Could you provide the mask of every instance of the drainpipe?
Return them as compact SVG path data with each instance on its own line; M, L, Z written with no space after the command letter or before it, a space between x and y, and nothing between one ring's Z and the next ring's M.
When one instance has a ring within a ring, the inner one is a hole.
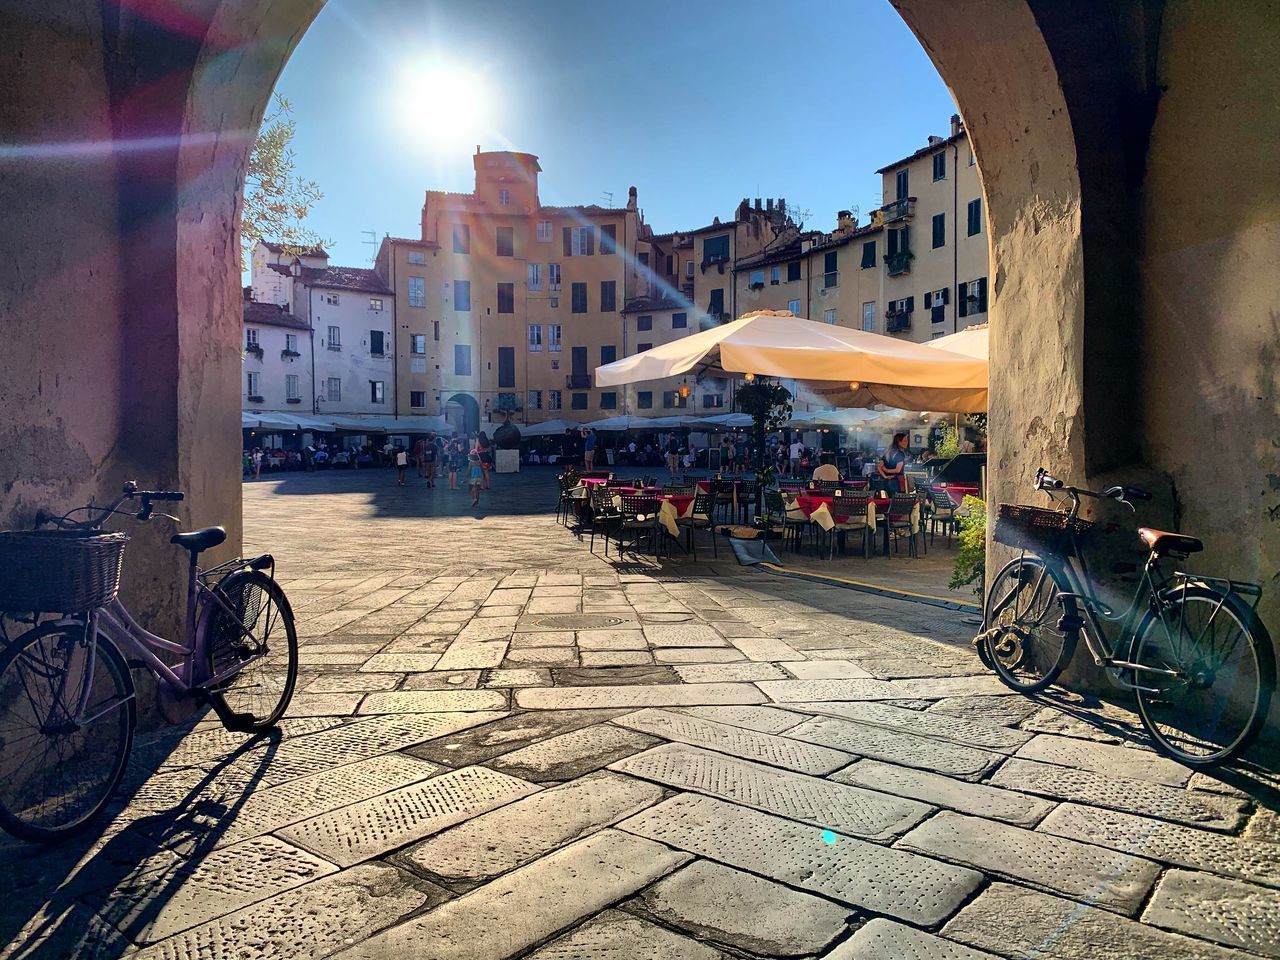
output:
M307 321L309 329L310 353L310 361L312 381L312 401L313 415L318 415L318 386L316 375L314 336L315 330L312 315L310 299L308 299Z
M951 286L952 290L957 292L957 302L953 304L953 333L958 332L958 247L960 235L958 220L958 186L959 174L958 151L958 141L953 146L953 281Z
M391 264L391 284L392 294L391 298L393 318L393 370L392 381L394 398L393 403L393 417L398 419L399 411L398 373L400 358L398 347L399 328L397 312L395 307L396 299L395 271L396 249L392 243L389 253Z

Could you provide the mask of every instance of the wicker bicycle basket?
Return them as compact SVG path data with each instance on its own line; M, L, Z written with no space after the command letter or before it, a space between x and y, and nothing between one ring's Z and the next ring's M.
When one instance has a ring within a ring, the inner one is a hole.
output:
M1093 522L1079 518L1070 519L1067 513L1029 505L1000 504L993 538L1000 543L1021 549L1031 550L1046 554L1068 555L1073 552L1071 532L1077 541L1083 539L1093 526Z
M118 592L125 544L129 539L124 533L74 530L0 532L0 611L13 613L39 611L52 612L75 612L89 610L109 603Z

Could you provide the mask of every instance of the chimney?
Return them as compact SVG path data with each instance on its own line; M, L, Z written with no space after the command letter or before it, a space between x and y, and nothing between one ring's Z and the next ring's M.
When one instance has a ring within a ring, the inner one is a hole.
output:
M478 156L481 152L481 145L477 144L476 147L475 152Z
M779 198L776 206L776 210L780 218L785 217L786 213L786 208L785 199Z
M772 213L774 209L774 202L773 198L768 198L766 202L766 212Z
M758 212L762 210L762 202L761 198L754 198L754 210Z
M944 138L934 135L928 135L928 146L934 146L942 142Z
M638 192L636 186L630 186L628 194L627 209L633 211L637 209L638 203Z
M950 119L951 127L951 136L956 136L963 130L963 122L959 114L953 114Z

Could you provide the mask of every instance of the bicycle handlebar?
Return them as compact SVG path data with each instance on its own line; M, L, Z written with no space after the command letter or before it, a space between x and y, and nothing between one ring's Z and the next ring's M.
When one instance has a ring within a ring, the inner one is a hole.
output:
M180 491L141 491L135 481L128 481L123 484L121 495L107 507L88 506L76 508L58 517L41 508L36 514L36 527L49 523L65 529L78 529L98 530L109 517L118 514L133 517L141 521L149 521L155 514L153 502L180 502L185 500L185 493ZM139 500L141 505L136 515L118 509L127 500ZM84 512L89 515L84 521L71 521L69 517L78 512Z
M1036 473L1035 488L1040 491L1065 490L1072 500L1072 517L1077 513L1081 496L1085 496L1095 499L1113 499L1128 506L1136 512L1131 500L1150 501L1153 496L1148 492L1136 487L1116 485L1099 492L1065 485L1062 481L1051 475L1043 468L1039 468Z

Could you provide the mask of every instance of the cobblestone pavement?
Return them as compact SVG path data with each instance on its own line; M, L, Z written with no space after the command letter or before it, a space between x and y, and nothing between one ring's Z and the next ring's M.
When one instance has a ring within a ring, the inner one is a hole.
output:
M1280 957L1280 827L1273 779L1197 776L1146 749L1128 711L1071 695L1035 700L1013 695L980 668L967 643L974 629L958 613L754 572L700 550L699 562L608 561L554 521L551 473L497 478L480 512L467 510L464 495L363 471L249 483L244 490L248 549L274 551L300 625L303 672L290 714L276 735L251 742L207 722L142 738L112 819L97 836L43 851L3 842L2 957L260 958L707 958L1173 958Z

